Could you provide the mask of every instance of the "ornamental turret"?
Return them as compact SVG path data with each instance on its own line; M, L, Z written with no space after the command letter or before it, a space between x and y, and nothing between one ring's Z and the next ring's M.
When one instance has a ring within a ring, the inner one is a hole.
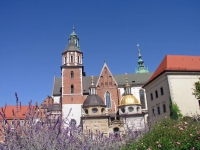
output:
M144 62L142 59L142 56L140 52L139 45L140 44L137 44L138 48L138 69L136 69L136 73L148 73L149 72L147 68L145 67Z

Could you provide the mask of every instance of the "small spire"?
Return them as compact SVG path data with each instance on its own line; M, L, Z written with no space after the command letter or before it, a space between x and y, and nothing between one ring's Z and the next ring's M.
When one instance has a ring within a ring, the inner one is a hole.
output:
M75 28L73 24L73 32L75 32Z
M125 88L124 86L125 94L126 95L131 94L131 85L129 85L128 81L128 77L127 73L125 73L126 81Z
M142 57L140 51L139 44L137 44L138 50L138 58L141 58Z
M91 85L94 85L93 78L94 76L92 74L91 79L92 77L92 81Z
M137 68L136 73L146 73L149 71L145 68L144 63L143 59L142 61L142 56L140 52L139 44L137 44L138 50L138 59L139 57L138 62L138 70Z
M128 80L127 73L125 73L126 81L126 85L128 85Z

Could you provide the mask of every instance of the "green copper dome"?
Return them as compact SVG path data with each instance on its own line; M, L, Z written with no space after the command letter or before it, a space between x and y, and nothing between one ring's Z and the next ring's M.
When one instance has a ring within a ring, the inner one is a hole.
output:
M79 43L79 39L76 33L75 32L75 28L73 26L73 30L71 34L70 35L69 39L68 39L70 43L71 38L72 39L73 37L74 41L74 42L78 48L80 48Z

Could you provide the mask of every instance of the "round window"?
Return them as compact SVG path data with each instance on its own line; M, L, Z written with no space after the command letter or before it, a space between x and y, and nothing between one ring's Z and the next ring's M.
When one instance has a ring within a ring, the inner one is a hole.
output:
M97 113L98 109L97 108L93 108L92 111L93 113Z
M133 107L128 107L129 112L131 112L135 109Z
M76 120L75 119L71 119L70 125L73 126L77 125L76 124Z
M137 107L137 111L141 110L140 109L140 107Z
M85 114L88 114L88 109L85 109Z
M121 108L122 113L125 113L125 108Z
M104 113L105 111L105 109L103 107L101 110L101 113Z

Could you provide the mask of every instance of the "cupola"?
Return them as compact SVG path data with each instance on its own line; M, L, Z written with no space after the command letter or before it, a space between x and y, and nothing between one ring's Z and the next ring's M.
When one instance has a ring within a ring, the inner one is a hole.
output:
M90 93L89 94L85 100L82 106L84 110L85 114L84 112L84 115L101 115L105 114L106 110L104 109L106 109L106 105L105 105L103 100L96 94L96 87L94 86L93 79L93 75L92 78L92 82L90 87L89 88Z
M125 74L126 76L126 84L124 86L124 96L121 98L120 103L118 107L119 107L119 112L120 114L124 114L127 113L125 114L136 113L140 113L141 111L141 105L138 99L131 93L131 89L132 85L131 86L128 82L127 74Z

